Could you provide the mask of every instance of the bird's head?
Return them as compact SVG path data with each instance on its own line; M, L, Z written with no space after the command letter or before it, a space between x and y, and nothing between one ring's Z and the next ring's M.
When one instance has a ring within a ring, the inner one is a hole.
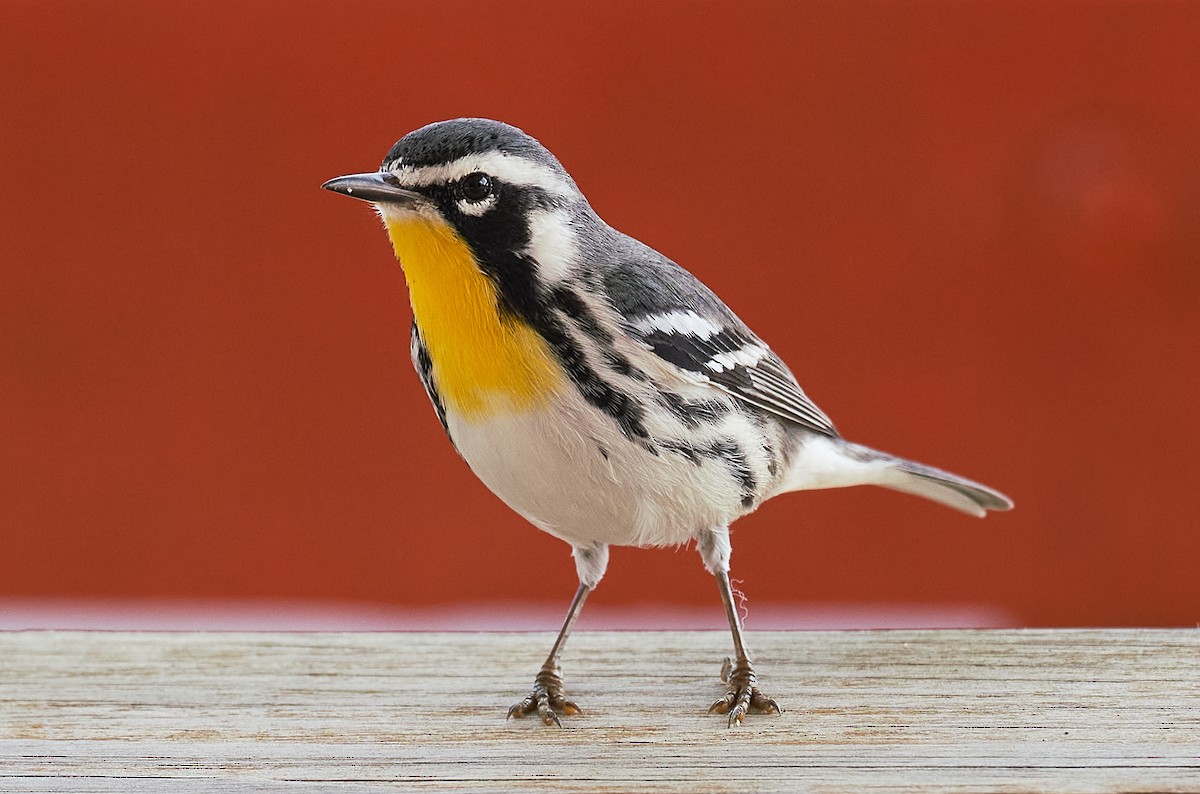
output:
M407 280L415 324L431 359L437 361L438 386L447 405L464 414L488 414L499 400L506 406L525 405L552 392L563 380L545 343L533 328L546 324L555 285L580 271L581 232L596 223L594 214L561 163L537 141L513 126L485 119L459 119L431 124L402 137L388 152L379 171L334 178L322 187L372 203L381 217Z
M323 188L374 204L395 243L416 229L440 228L445 235L461 239L472 251L482 270L504 267L505 258L547 259L562 256L562 239L586 202L567 171L543 145L516 127L488 119L466 118L433 123L407 134L392 146L378 171L337 177L326 182ZM396 250L407 267L401 244ZM542 262L544 268L553 268L555 263Z

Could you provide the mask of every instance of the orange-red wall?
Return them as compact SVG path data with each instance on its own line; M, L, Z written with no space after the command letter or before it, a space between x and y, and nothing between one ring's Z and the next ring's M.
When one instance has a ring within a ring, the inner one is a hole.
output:
M1200 483L1200 6L1184 2L534 3L17 2L0 4L0 594L354 597L409 604L496 598L565 601L575 581L566 546L529 528L483 489L446 443L406 359L409 314L401 274L369 209L317 189L326 177L373 168L398 136L426 122L458 115L492 115L526 128L559 155L604 217L692 268L773 344L847 436L974 476L1011 493L1019 509L979 522L896 493L860 490L784 496L734 527L734 572L754 601L881 601L997 604L1028 624L1195 624L1200 618L1200 541L1194 499ZM596 601L715 604L715 590L692 552L618 550Z

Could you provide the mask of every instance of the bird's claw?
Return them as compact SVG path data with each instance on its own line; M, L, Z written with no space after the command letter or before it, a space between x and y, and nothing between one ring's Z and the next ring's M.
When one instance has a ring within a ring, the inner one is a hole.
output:
M708 709L708 713L728 714L728 726L731 727L742 722L747 713L781 713L781 709L775 700L761 693L756 685L756 676L748 659L740 659L736 662L727 658L722 666L721 679L729 688L725 695L713 703Z
M549 669L544 667L535 678L535 685L530 694L509 709L506 719L521 718L536 712L544 724L562 726L559 714L570 716L581 714L581 709L574 703L563 696L563 682L558 669Z

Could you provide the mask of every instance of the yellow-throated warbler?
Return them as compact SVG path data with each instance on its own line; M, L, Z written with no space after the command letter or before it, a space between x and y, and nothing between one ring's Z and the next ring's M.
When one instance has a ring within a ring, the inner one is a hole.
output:
M508 712L511 717L537 712L547 725L580 710L564 697L558 658L586 597L605 574L609 545L658 546L696 542L705 566L717 579L733 637L735 656L723 671L729 692L710 708L739 723L748 711L779 711L775 702L759 692L729 584L729 524L776 495L789 491L871 484L920 495L975 516L1013 506L1005 496L976 482L843 440L827 416L806 396L785 364L712 292L677 263L601 221L562 164L537 141L513 126L485 119L458 119L428 125L405 136L390 149L378 172L337 177L322 187L375 204L407 279L413 311L411 350L415 368L451 441L478 477L504 502L539 528L571 544L580 583L566 619L531 693Z

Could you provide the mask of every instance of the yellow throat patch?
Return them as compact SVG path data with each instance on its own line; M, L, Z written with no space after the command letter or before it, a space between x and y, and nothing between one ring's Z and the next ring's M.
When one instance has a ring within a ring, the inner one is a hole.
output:
M385 226L407 282L414 316L432 361L434 382L447 408L478 420L497 413L530 408L549 397L564 381L563 374L540 335L520 320L499 313L497 291L492 281L479 270L471 250L455 229L443 221L414 216L401 219L385 218Z

